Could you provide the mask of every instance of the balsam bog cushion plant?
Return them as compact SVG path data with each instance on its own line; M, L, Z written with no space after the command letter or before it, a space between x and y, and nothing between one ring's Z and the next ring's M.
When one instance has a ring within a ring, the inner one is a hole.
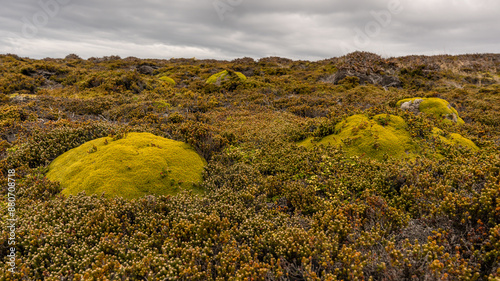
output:
M75 194L84 191L88 194L104 194L108 196L119 196L130 199L144 196L149 194L160 195L174 194L185 189L193 189L195 184L202 180L201 174L205 165L205 160L194 151L191 146L185 143L164 138L148 133L130 133L124 138L115 140L111 137L100 138L88 142L61 155L50 164L47 176L50 180L60 182L63 189L62 193L66 195Z

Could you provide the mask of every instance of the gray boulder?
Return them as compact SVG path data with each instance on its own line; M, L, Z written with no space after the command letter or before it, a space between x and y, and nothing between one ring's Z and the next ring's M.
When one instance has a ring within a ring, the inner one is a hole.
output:
M419 114L420 112L419 108L420 104L423 100L424 99L417 99L413 100L402 103L400 108L403 110L409 111L414 113L415 114Z

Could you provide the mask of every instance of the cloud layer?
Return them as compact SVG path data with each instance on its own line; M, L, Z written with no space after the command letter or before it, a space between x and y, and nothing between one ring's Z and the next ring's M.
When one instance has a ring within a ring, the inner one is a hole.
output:
M332 0L288 1L240 0L149 0L143 1L119 0L17 0L4 4L0 13L0 53L13 53L34 58L63 57L70 53L75 53L85 58L112 55L152 58L191 57L202 58L229 59L246 56L255 58L277 56L295 59L317 60L342 55L350 51L361 50L374 52L384 56L395 56L415 54L499 53L500 49L500 21L497 13L500 9L500 2L492 0L370 0L350 1Z

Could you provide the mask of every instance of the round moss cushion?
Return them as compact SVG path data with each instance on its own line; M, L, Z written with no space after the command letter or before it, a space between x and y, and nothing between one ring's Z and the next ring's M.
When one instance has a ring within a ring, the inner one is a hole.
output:
M245 81L247 78L245 75L240 72L230 72L226 70L224 70L209 77L206 81L207 84L213 84L220 85L222 81L226 81L232 78L230 77L233 77L241 82Z
M159 79L164 82L172 86L175 86L176 84L175 80L165 75L160 75Z
M373 159L383 159L386 155L396 158L412 158L417 149L413 143L405 121L399 116L384 114L377 115L371 118L363 114L358 114L350 117L336 125L335 130L337 133L323 138L317 142L314 142L313 138L309 138L298 144L302 146L309 147L320 144L327 145L332 145L342 147L349 156L360 155L366 156Z
M60 182L63 189L62 193L66 195L75 194L84 191L88 194L104 194L109 197L119 196L128 199L141 197L148 194L161 195L174 194L182 190L191 189L195 191L193 185L201 181L203 168L206 164L205 160L193 150L191 146L185 143L164 138L148 133L128 133L125 138L115 140L111 137L100 138L88 142L61 155L50 164L47 179Z
M461 147L469 149L473 151L478 151L479 149L475 143L469 139L466 138L461 135L456 133L452 133L448 135L444 135L446 134L440 129L435 127L432 129L432 133L434 137L447 144L455 146L461 146Z
M438 98L421 98L418 97L414 98L410 98L401 100L397 102L397 106L405 109L413 103L418 106L418 111L421 112L436 116L437 118L441 118L447 122L452 122L460 125L465 123L463 119L459 117L457 110L450 105L448 101Z

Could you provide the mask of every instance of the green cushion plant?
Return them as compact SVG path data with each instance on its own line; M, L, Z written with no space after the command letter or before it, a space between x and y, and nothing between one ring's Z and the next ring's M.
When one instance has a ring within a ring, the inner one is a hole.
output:
M209 77L206 81L207 84L220 84L220 83L228 80L232 78L230 77L236 78L240 81L244 81L247 79L245 75L240 72L236 72L232 71L224 70Z
M411 156L417 150L417 146L413 144L410 134L407 129L407 125L401 117L393 115L383 114L377 115L371 118L363 114L358 114L350 117L335 126L336 133L325 137L316 142L311 137L298 144L307 147L311 147L316 144L340 146L350 156L365 156L380 160L387 156L398 158L406 158Z
M394 115L384 114L380 114L370 118L363 114L357 114L350 117L335 126L335 134L332 134L318 140L311 136L298 144L311 149L314 145L331 145L339 147L346 152L347 156L365 156L374 159L381 160L387 157L402 159L406 158L412 159L417 155L421 153L424 145L421 141L412 138L407 125L403 118ZM472 141L456 133L446 134L439 128L433 127L431 136L438 139L442 142L450 145L463 147L475 151L480 150ZM439 153L433 155L439 158Z
M202 179L202 172L206 163L204 159L195 152L192 147L185 143L164 138L148 133L129 133L124 138L118 139L111 137L100 138L88 142L61 155L50 164L47 176L50 180L60 182L63 189L62 193L66 195L75 194L84 191L88 194L104 194L111 197L118 196L129 199L141 197L148 194L161 195L173 194L187 189L199 192L194 186Z
M175 80L174 80L171 78L165 75L160 75L159 78L161 80L168 84L173 85L171 86L175 86L176 84Z
M427 113L436 117L437 118L441 118L447 122L454 122L460 125L465 123L461 117L460 119L458 112L455 108L451 107L448 101L438 98L425 98L415 97L401 100L397 102L397 107L401 107L404 103L417 101L419 103L418 108L419 112Z
M479 150L479 149L474 142L466 138L459 134L455 133L445 134L441 129L434 127L432 131L432 135L436 138L438 138L440 141L449 145L458 145L469 149L473 151L475 151Z

